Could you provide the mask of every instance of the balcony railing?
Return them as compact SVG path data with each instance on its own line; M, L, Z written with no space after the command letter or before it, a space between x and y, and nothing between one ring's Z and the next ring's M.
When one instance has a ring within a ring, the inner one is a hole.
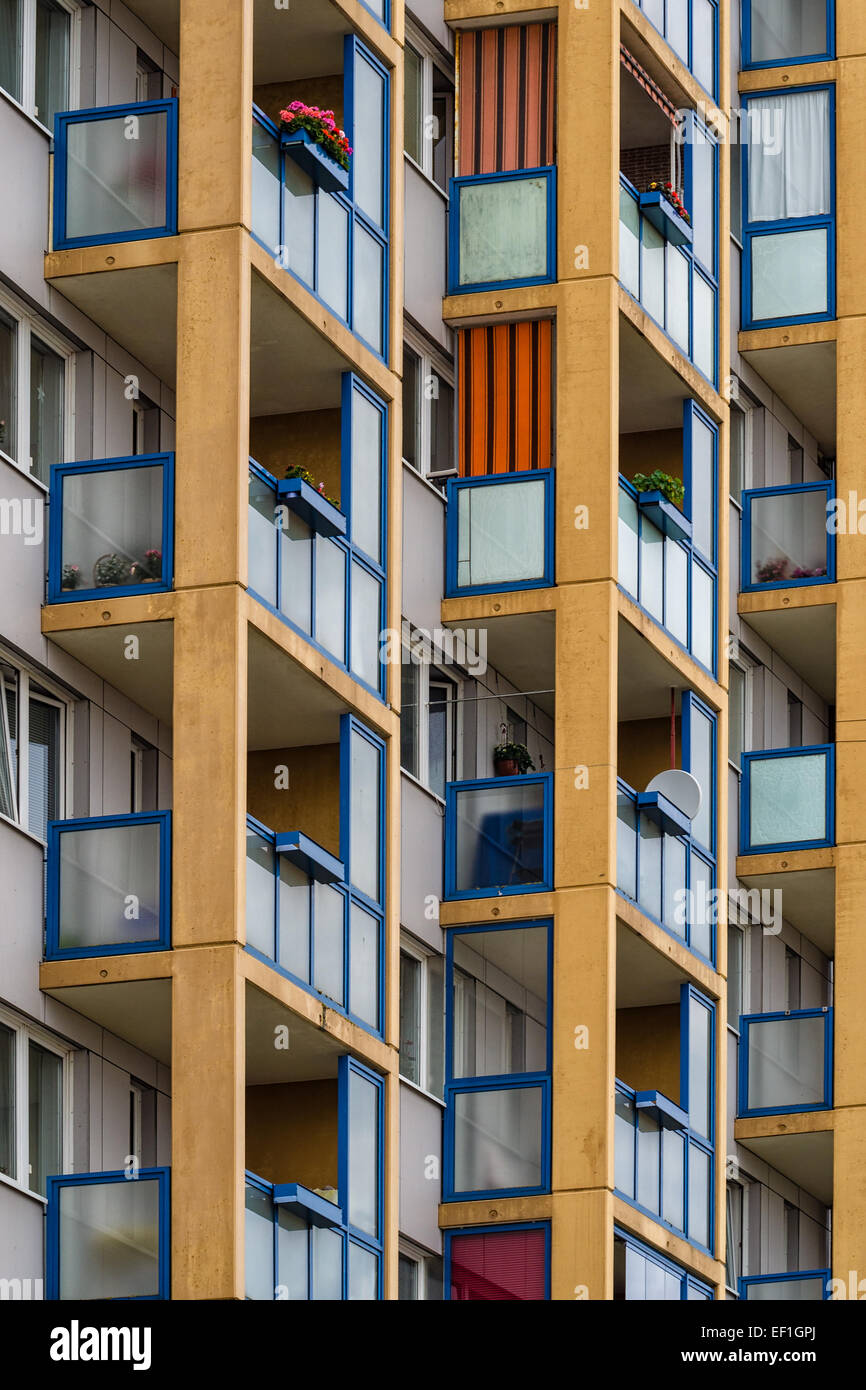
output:
M448 783L446 790L445 898L466 898L539 891L553 887L552 773Z
M638 808L638 793L622 779L617 779L617 887L619 892L638 905L643 913L653 919L709 960L714 960L713 867L692 845L687 835L675 834L658 817Z
M615 1188L622 1197L701 1247L709 1248L712 1240L712 1158L707 1146L693 1142L688 1130L688 1116L677 1106L658 1092L636 1092L617 1079L615 1098Z
M343 863L300 833L278 834L248 815L247 820L247 874L246 945L276 965L294 979L323 997L328 1004L376 1031L380 1030L384 964L382 920L350 900Z
M740 811L740 854L747 854L818 848L833 845L835 836L835 744L743 754Z
M556 167L546 167L502 173L477 175L451 179L449 213L449 293L456 293L531 285L556 279Z
M171 812L157 812L50 822L48 827L46 959L56 959L109 955L166 949L170 946Z
M51 466L50 497L51 522L48 577L48 602L104 597L107 588L113 596L170 590L173 580L173 548L174 454L167 453Z
M740 1021L739 1066L739 1112L740 1116L779 1114L826 1109L832 1106L833 1035L833 1010L828 1007L784 1012L742 1016Z
M548 586L553 583L554 470L540 471L448 481L447 594L451 596Z
M171 235L177 232L177 100L157 101L60 113L55 116L53 247L59 249Z
M835 578L835 537L830 516L835 490L831 481L800 485L755 489L742 492L743 532L741 588L745 591L770 589L832 582Z
M828 1268L791 1273L743 1277L739 1279L739 1295L742 1300L752 1301L821 1301L830 1299L831 1272Z
M46 1298L53 1300L166 1300L170 1297L169 1280L170 1238L170 1172L169 1168L141 1168L133 1179L124 1171L55 1176L47 1178L46 1245Z

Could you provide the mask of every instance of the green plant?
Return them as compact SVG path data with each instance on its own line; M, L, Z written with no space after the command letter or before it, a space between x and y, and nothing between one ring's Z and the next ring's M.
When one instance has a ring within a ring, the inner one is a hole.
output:
M684 498L684 485L682 481L657 468L649 475L637 473L632 480L633 485L638 492L659 491L669 501L681 509Z
M292 465L286 470L286 479L298 478L306 483L323 497L327 501L332 505L338 508L340 504L335 500L324 493L324 484L316 481L312 474L306 469L300 465Z
M95 563L93 570L94 582L97 587L119 586L130 581L130 566L128 562L116 553L102 555Z
M512 742L497 744L493 751L493 763L508 761L515 762L519 774L535 770L535 765L525 745Z
M333 111L307 105L301 101L296 101L280 112L282 127L288 135L302 129L306 131L314 142L320 145L326 154L346 171L349 167L349 157L352 151L344 131L336 125Z
M63 590L72 590L78 587L81 581L81 572L79 566L72 564L65 564L62 569L62 575L61 586Z

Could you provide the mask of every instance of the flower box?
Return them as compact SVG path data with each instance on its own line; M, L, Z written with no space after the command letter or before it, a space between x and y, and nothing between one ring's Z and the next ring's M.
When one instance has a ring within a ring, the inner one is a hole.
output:
M279 501L284 504L314 530L324 537L345 536L347 528L346 518L343 512L301 478L295 477L279 481L277 492Z
M321 145L314 141L307 130L299 129L292 133L281 133L281 145L285 153L322 189L329 192L347 191L349 178L348 171L344 169L324 151Z
M675 836L688 835L691 829L691 821L682 811L659 791L638 793L636 805L638 810L661 828L664 833Z
M677 541L690 541L692 534L691 523L680 510L659 491L646 491L638 494L637 500L640 511L665 535Z
M678 246L691 244L693 240L693 231L688 222L678 214L674 206L661 191L651 191L639 194L639 203L640 211L662 236L671 243Z

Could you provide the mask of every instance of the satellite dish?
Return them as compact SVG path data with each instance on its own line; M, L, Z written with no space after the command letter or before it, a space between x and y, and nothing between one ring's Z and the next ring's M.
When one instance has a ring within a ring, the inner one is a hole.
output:
M701 807L702 793L700 785L693 775L683 770L671 769L656 775L647 786L646 792L658 792L682 812L685 817L692 822L697 816Z

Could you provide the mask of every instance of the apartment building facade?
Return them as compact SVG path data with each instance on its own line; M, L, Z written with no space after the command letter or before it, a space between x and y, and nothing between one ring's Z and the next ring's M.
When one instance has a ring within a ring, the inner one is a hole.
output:
M12 203L0 226L0 880L0 1283L7 1297L304 1300L805 1300L858 1296L866 1213L866 1035L856 988L866 966L858 918L866 812L863 796L861 461L865 341L857 160L866 21L856 0L411 0L9 0L0 19L0 159ZM331 116L352 149L342 160L295 120L298 103Z

